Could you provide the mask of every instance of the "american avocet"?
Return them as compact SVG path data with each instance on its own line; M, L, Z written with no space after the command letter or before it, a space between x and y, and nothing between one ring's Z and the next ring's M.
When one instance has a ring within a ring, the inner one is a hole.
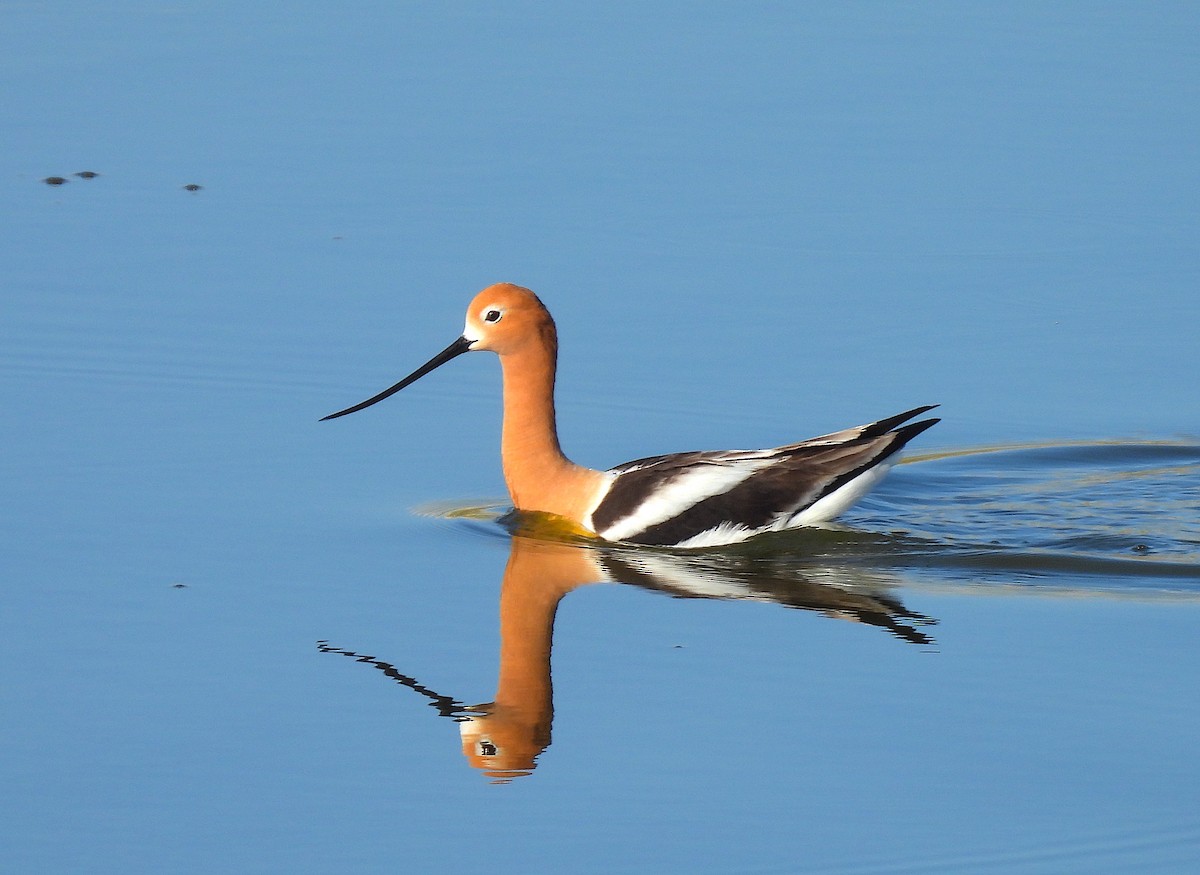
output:
M830 521L842 513L880 480L907 442L940 420L934 418L903 424L937 405L922 406L875 422L771 449L688 452L644 458L603 471L584 468L565 458L557 436L553 398L558 340L553 319L536 294L513 284L497 284L484 289L470 303L462 336L403 380L365 401L323 418L331 419L355 412L385 399L450 360L467 351L490 350L500 355L503 377L502 467L511 498L517 510L554 514L606 540L653 545L696 547L732 544L762 533Z

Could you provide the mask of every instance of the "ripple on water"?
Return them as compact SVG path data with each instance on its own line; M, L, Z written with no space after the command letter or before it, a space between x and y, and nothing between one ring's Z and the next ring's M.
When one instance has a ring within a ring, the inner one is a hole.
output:
M934 564L975 568L990 575L1009 573L1021 578L1073 575L1101 576L1138 587L1157 582L1200 593L1200 446L1183 442L1103 442L963 450L914 458L848 516L845 522L861 530L894 531L897 553L919 556Z
M810 574L847 567L905 570L905 580L1046 586L1080 593L1125 591L1146 594L1168 591L1182 597L1200 597L1200 444L1178 441L1105 441L961 449L912 457L836 526L779 533L708 553L715 560L786 562ZM502 504L481 502L469 507L443 504L421 509L426 513L499 534Z

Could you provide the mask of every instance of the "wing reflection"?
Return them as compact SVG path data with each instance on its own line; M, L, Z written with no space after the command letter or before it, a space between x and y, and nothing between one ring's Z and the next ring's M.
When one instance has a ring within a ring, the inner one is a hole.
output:
M609 579L661 591L677 597L765 601L788 607L816 611L833 618L851 620L885 629L900 639L916 644L932 644L934 639L916 627L936 624L936 619L908 610L890 591L892 578L885 573L861 568L829 567L800 570L776 564L769 560L699 554L633 553L603 556L602 563Z
M517 533L512 536L511 550L500 590L500 648L497 690L493 702L470 706L434 691L380 659L318 641L320 651L341 654L378 669L389 678L427 698L438 713L459 723L463 753L472 765L498 784L532 773L538 757L550 745L553 714L551 656L554 621L559 602L574 589L593 582L627 583L679 597L764 601L876 626L909 643L930 644L932 639L917 628L937 621L906 609L889 591L890 583L880 572L849 568L820 567L802 572L761 559L624 549L530 537Z

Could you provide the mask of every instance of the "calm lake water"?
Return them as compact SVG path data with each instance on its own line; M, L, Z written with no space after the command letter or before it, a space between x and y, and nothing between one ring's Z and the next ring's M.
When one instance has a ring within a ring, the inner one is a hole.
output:
M530 3L288 5L123 3L0 5L3 111L0 345L3 658L0 662L0 859L22 872L681 872L1193 872L1200 868L1200 304L1199 11L1188 4L742 4L614 3L565 11ZM496 280L534 287L559 320L559 426L569 455L596 468L670 450L776 445L934 402L943 418L878 489L830 530L791 532L720 552L685 553L574 543L507 517L499 460L499 369L489 356L466 356L373 410L331 423L316 420L389 385L457 337L469 296Z

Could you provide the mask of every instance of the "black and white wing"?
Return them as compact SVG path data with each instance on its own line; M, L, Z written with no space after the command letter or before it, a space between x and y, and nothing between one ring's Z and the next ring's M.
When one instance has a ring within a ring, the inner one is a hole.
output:
M590 528L605 539L632 543L694 547L734 543L760 533L827 521L835 518L874 486L890 466L889 461L913 438L940 420L933 418L902 426L906 421L933 408L931 404L880 421L772 449L680 453L637 460L613 468L611 485L590 516Z

